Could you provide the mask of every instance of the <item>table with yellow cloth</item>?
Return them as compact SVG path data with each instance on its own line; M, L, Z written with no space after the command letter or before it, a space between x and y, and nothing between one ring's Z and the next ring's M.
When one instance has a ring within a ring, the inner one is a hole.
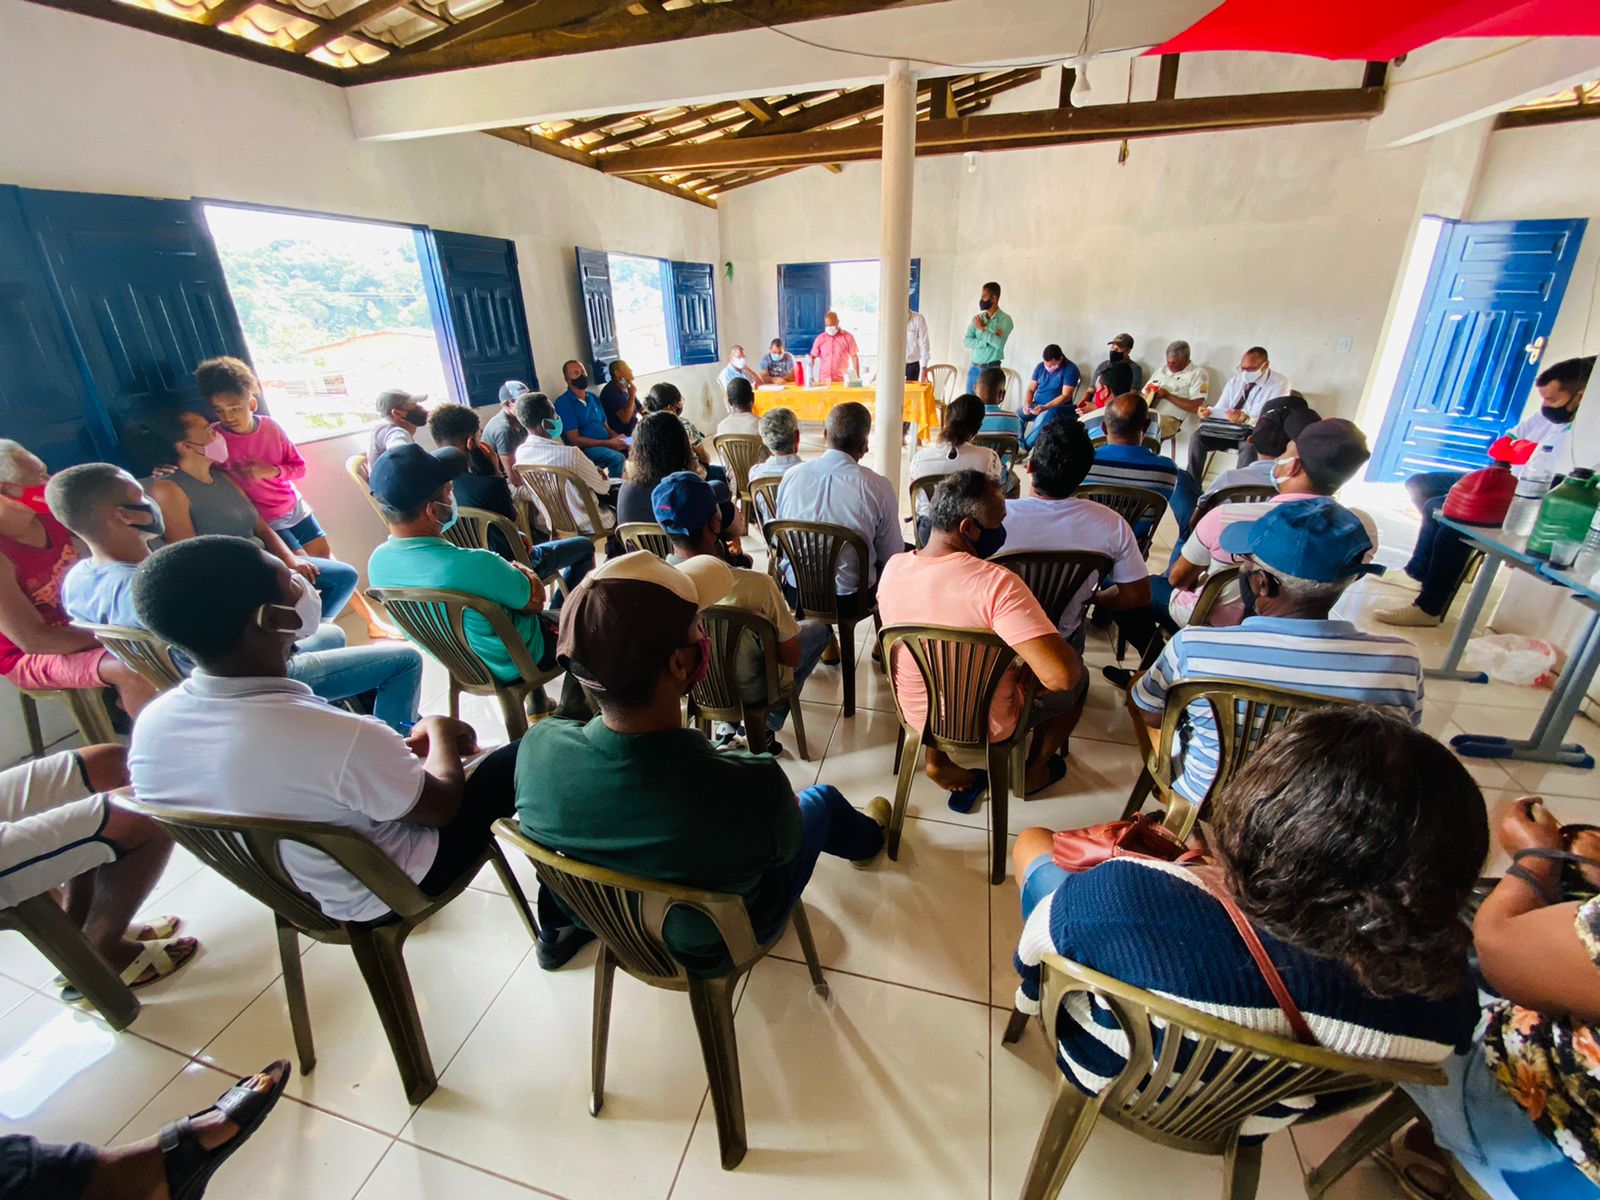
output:
M823 421L834 406L851 401L862 403L873 412L876 428L876 387L848 387L838 383L822 387L786 386L781 389L756 388L754 411L759 415L778 407L788 407L801 420ZM902 419L914 425L918 443L922 442L940 423L939 410L931 383L906 383Z

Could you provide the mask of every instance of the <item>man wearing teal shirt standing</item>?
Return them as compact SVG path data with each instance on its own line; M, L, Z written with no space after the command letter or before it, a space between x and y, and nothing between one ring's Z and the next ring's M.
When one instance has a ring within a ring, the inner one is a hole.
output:
M966 389L967 393L975 393L978 376L984 368L1001 367L1006 343L1014 328L1014 322L1011 316L1000 309L1001 287L996 281L983 284L980 296L979 311L972 319L964 335L963 344L969 355L969 369Z

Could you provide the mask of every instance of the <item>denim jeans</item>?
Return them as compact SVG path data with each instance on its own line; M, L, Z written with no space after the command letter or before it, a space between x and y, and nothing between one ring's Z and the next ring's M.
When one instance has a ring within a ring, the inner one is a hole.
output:
M1151 601L1146 607L1117 611L1112 618L1129 644L1142 654L1147 650L1157 628L1170 630L1176 628L1169 611L1170 598L1175 590L1166 575L1150 575L1149 580L1151 587Z
M530 561L536 573L543 577L559 571L568 592L574 589L595 566L595 554L593 542L588 537L571 537L544 542L529 549Z
M1442 1063L1448 1079L1443 1087L1403 1087L1430 1123L1436 1143L1451 1154L1493 1200L1597 1200L1600 1190L1570 1161L1555 1143L1539 1131L1527 1114L1494 1079L1478 1043L1465 1054L1453 1056Z
M307 556L305 560L317 568L317 579L313 582L322 602L322 621L332 621L343 611L358 586L359 578L357 569L339 560Z
M1078 419L1075 409L1070 401L1055 407L1045 408L1033 416L1022 416L1023 434L1020 441L1024 449L1032 449L1046 426L1051 422L1058 419Z
M1436 518L1451 487L1463 477L1460 472L1431 472L1412 476L1405 483L1408 493L1421 514L1422 520L1413 554L1404 569L1409 576L1423 585L1415 605L1431 616L1442 615L1451 598L1451 593L1470 555L1470 547L1457 531L1439 523Z
M583 453L612 478L620 478L625 460L624 454L605 446L591 446L583 448Z
M400 733L408 734L417 717L422 671L422 658L418 651L409 645L392 642L374 644L294 654L288 664L288 676L308 685L317 696L330 701L342 700L369 692L375 692L373 715Z
M798 703L803 685L818 663L832 639L832 627L823 621L807 619L799 623L798 639L800 647L800 659L794 670L792 695ZM768 729L774 733L782 729L788 716L790 707L788 703L780 703L769 710L767 718Z
M1174 490L1169 500L1169 506L1178 529L1180 544L1191 520L1200 495L1200 489L1194 478L1187 471L1181 470L1176 475Z
M797 796L802 818L801 849L787 865L791 906L799 900L813 873L818 858L823 853L853 861L869 860L884 846L884 830L874 821L853 807L839 790L829 785L818 785L802 790Z

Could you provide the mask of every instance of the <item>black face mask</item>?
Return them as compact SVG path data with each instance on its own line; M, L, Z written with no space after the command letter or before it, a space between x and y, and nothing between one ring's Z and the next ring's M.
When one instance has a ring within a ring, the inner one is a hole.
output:
M967 538L972 553L977 557L983 559L990 559L1003 548L1007 538L1007 532L1003 525L992 528L985 527L979 524L980 533L975 542Z
M1125 351L1117 349L1110 349L1108 356L1108 360L1112 362L1120 362L1125 360L1127 356Z
M585 374L581 374L569 381L569 387L574 390L581 392L586 391L589 385L589 377Z
M1574 420L1575 412L1569 408L1556 407L1549 405L1541 405L1541 413L1545 419L1553 423L1562 425L1569 424Z
M125 504L118 506L124 509L146 514L150 519L148 524L131 526L147 539L152 540L164 537L164 516L159 507L152 503L147 502L136 504Z
M426 424L428 419L428 413L423 409L419 407L409 411L404 414L404 420L414 427L420 427Z

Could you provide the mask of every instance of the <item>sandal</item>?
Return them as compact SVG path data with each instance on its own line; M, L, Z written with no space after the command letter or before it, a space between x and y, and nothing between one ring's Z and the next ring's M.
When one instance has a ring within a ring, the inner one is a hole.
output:
M240 1080L226 1092L206 1111L165 1124L158 1134L169 1196L173 1200L199 1200L216 1170L257 1130L280 1098L293 1071L286 1060L277 1060L260 1073L267 1074L282 1069L273 1087L264 1092L249 1086L250 1078ZM213 1110L220 1112L238 1126L238 1133L211 1151L203 1148L191 1122Z
M1399 1188L1409 1200L1457 1200L1461 1195L1446 1165L1437 1159L1414 1149L1406 1142L1409 1126L1395 1133L1387 1145L1374 1152L1373 1159L1392 1177Z
M140 989L170 977L198 954L200 944L192 939L173 939L141 943L141 951L120 974L119 979L131 989ZM83 994L75 987L69 984L61 989L60 997L63 1001L71 1003L83 1000ZM184 940L190 943L189 952L176 956L168 951ZM149 978L141 978L153 968L156 973Z
M978 769L973 771L973 783L968 789L950 792L947 802L950 810L960 813L970 813L988 788L989 778L986 770Z
M163 915L146 922L138 922L129 926L126 935L130 941L145 942L164 940L174 937L182 926L182 918L174 915ZM59 989L67 987L68 983L64 975L57 974L53 979L50 986Z

